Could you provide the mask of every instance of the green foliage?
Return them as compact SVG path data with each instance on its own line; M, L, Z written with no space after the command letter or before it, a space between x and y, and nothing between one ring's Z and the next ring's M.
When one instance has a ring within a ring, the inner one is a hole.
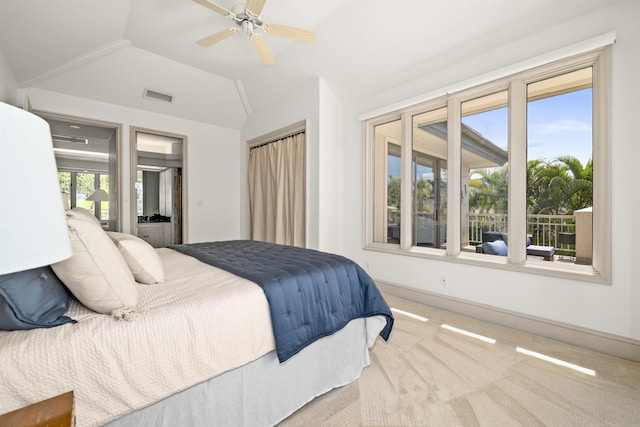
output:
M388 183L388 196L387 205L400 209L401 178L399 177L390 175Z
M60 187L60 191L63 193L70 194L71 192L71 173L69 172L60 172L59 170L58 175L59 183Z
M415 193L416 192L415 198L416 202L416 211L423 213L431 213L432 209L432 206L429 206L429 200L431 199L433 191L432 188L434 182L423 179L419 179L416 183Z
M583 166L578 159L571 156L562 156L554 161L530 160L527 165L527 209L530 214L570 215L576 210L591 206L593 202L593 167L591 159ZM469 184L470 189L469 200L469 207L471 212L478 213L507 213L508 189L507 185L508 173L508 165L502 167L476 170L472 173L481 175L481 179L470 179Z
M469 181L470 190L469 195L469 203L471 212L480 213L506 213L508 208L508 165L501 167L475 170L474 173L481 175L481 179L474 179Z
M584 167L576 158L570 156L561 156L556 161L546 162L539 160L529 161L527 171L527 200L529 213L534 214L569 215L576 210L591 206L593 202L592 194L592 163L590 159Z

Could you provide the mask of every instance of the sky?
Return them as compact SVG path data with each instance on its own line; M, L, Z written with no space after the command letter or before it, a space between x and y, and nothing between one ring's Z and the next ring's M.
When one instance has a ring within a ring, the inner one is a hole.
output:
M592 89L582 90L534 101L528 103L527 112L528 141L527 154L528 160L537 159L553 160L560 156L570 155L580 160L583 165L592 157ZM507 108L500 109L465 117L462 122L471 127L496 145L506 150L507 146Z
M528 136L527 159L550 160L556 159L560 156L570 155L578 159L583 166L592 158L592 89L582 90L529 102L527 108L527 120ZM507 107L464 117L461 122L477 131L490 141L501 148L507 151L508 131L508 112ZM388 170L389 175L400 176L400 158L389 158Z

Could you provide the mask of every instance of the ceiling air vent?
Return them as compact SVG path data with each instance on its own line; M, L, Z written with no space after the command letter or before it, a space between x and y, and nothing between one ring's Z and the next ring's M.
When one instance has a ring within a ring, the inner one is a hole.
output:
M145 89L143 97L147 98L170 103L173 101L174 97L173 95L149 89Z

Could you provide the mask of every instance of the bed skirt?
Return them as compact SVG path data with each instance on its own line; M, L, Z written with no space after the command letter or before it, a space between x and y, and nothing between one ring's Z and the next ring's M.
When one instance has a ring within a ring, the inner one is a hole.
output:
M381 317L355 319L335 334L317 341L283 364L279 364L276 352L272 351L252 362L173 395L154 404L126 415L108 424L109 427L144 426L210 426L214 425L235 426L272 426L283 420L310 401L334 388L348 384L359 378L363 369L370 364L368 344L385 325L385 320ZM375 321L377 332L372 335L372 325ZM367 335L367 321L370 329Z

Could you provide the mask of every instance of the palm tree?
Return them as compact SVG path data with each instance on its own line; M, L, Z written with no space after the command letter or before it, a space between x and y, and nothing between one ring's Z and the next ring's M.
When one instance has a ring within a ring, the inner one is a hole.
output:
M471 212L482 213L506 213L508 207L507 203L508 199L508 168L506 164L504 167L473 170L473 173L478 173L482 178L470 181L469 208Z
M568 211L572 213L576 210L591 206L593 201L593 167L591 159L583 166L577 158L570 156L562 156L557 159L566 165L572 177L569 183L562 186L560 180L552 180L551 186L559 186L565 197L565 203Z
M562 156L554 161L532 160L527 163L527 185L528 211L533 214L549 214L556 215L571 214L576 210L592 205L592 164L590 159L584 167L576 157L568 156Z
M415 200L416 204L415 209L417 213L427 213L431 212L431 208L428 205L428 201L432 193L432 185L433 183L425 179L420 179L416 181L415 190Z

